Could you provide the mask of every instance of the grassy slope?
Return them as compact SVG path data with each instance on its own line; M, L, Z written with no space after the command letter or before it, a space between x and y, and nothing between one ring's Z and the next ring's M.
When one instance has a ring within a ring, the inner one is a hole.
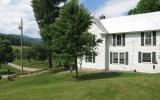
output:
M11 82L5 81L7 80L0 81L0 100L160 100L160 74L149 74L129 73L97 73L99 74L84 73L80 75L80 80L78 81L69 78L69 74L57 74L45 73L40 75L18 79L17 81Z

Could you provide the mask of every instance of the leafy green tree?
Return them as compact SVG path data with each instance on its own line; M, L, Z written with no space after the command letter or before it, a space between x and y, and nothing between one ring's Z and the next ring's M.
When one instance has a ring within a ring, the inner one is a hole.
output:
M13 49L12 48L9 41L7 40L0 40L0 66L1 68L1 64L12 62L14 59Z
M37 57L38 60L43 61L47 59L47 49L42 45L38 45L33 47L34 52Z
M156 11L160 11L160 0L141 0L134 9L131 9L128 13L129 15L138 14L152 12Z
M51 34L49 25L54 23L55 22L55 18L57 18L59 14L59 8L60 10L59 4L66 1L67 0L32 0L32 5L35 16L38 24L41 31L41 36L47 48L48 54L48 63L50 68L52 68L52 49L50 48L51 42Z
M15 49L14 51L13 49L14 58L16 59L20 59L21 57L21 51L19 49Z
M83 57L86 53L93 52L101 41L100 39L95 40L93 37L95 36L88 32L88 30L92 24L93 22L93 18L84 7L83 5L78 2L78 0L71 0L60 10L60 14L56 21L52 26L51 30L53 37L52 35L52 40L53 44L52 45L53 49L57 49L54 51L56 51L60 54L64 54L62 53L68 54L74 58L74 62L76 69L76 76L78 79L78 75L77 58Z

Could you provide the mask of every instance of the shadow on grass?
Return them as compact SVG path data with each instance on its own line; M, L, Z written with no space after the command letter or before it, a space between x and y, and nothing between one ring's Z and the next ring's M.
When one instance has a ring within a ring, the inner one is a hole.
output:
M139 76L144 74L136 73L132 73L118 72L100 72L98 73L89 73L83 74L79 76L79 80L89 80L102 79L109 78L122 77L134 77Z
M98 79L111 78L121 76L122 73L118 72L101 72L99 73L91 73L83 74L79 76L79 80L93 80Z

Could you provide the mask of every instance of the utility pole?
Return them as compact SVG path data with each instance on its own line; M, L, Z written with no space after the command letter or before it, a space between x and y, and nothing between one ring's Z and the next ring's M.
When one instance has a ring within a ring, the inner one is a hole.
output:
M23 74L23 19L21 17L21 23L19 27L19 29L21 32L21 65L22 69L21 70L21 74Z

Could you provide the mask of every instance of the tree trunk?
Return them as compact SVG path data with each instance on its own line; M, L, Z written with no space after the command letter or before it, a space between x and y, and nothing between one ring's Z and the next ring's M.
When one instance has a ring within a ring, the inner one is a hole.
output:
M78 70L77 61L77 57L75 57L75 61L76 73L76 78L78 79L79 78L78 75Z
M50 70L53 66L52 63L52 54L50 50L48 50L48 66Z

